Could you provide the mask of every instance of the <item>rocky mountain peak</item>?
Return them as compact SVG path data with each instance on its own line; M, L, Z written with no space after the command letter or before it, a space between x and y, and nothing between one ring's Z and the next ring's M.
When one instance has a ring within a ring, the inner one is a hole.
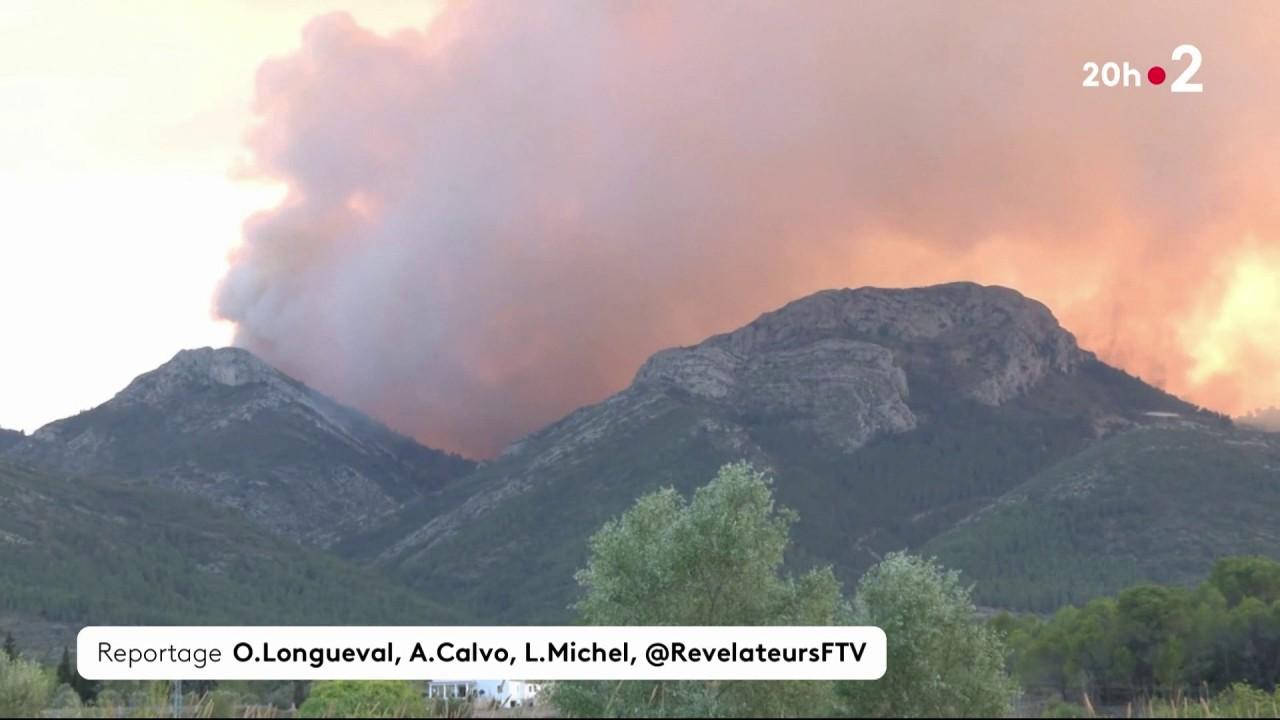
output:
M246 350L233 347L181 350L167 363L138 377L116 396L115 401L126 404L137 403L153 405L191 391L218 386L235 387L257 383L264 384L281 390L300 391L300 385Z
M790 343L816 336L856 336L894 343L936 340L954 336L1022 334L1039 341L1051 340L1050 352L1064 370L1079 357L1074 338L1062 328L1047 307L1008 288L961 282L919 288L889 289L870 287L826 290L794 301L775 311L767 313L741 329L708 340L744 349Z
M248 351L237 347L210 348L212 347L181 350L169 363L158 368L157 372L186 372L192 375L207 377L214 383L229 385L237 385L280 376L280 373Z
M1051 372L1068 373L1093 356L1079 348L1074 337L1061 327L1047 307L1010 289L964 282L912 289L861 288L823 291L793 302L727 334L715 336L695 346L664 351L651 358L639 371L635 380L639 385L667 384L704 398L729 398L744 379L759 380L758 371L771 368L770 376L798 375L813 380L857 371L879 382L879 389L866 389L893 405L892 394L905 403L911 379L939 380L961 394L984 404L999 405L1027 391ZM754 383L750 393L758 395L762 387Z

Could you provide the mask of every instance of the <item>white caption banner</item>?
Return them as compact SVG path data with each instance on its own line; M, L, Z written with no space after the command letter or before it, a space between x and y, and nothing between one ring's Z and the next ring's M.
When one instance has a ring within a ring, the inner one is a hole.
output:
M595 627L573 626L463 627L120 627L92 626L78 633L77 668L85 678L100 680L182 679L187 680L399 679L455 681L506 678L546 680L875 680L886 672L886 634L877 627Z

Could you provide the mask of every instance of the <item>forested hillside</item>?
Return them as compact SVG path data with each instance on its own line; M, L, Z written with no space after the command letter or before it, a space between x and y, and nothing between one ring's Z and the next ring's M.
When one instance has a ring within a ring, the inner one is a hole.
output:
M0 461L0 615L36 620L73 629L85 624L395 624L452 624L462 617L394 584L326 554L271 535L249 523L240 514L183 494L126 481L68 477Z
M1090 447L1046 469L954 529L925 544L924 549L977 583L977 599L986 604L1047 612L1069 603L1078 603L1144 581L1191 585L1204 579L1215 561L1227 555L1261 554L1280 558L1280 525L1274 520L1280 503L1280 437L1265 433L1177 423L1132 430Z

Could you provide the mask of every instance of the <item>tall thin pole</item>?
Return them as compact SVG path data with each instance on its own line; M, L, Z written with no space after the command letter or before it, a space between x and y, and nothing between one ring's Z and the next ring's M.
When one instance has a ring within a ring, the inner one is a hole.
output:
M173 714L174 718L183 718L183 705L182 680L175 680L173 683L173 692L172 696Z

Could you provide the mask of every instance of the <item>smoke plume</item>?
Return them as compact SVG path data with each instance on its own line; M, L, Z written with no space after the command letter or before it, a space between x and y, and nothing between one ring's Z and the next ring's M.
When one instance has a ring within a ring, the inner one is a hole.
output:
M220 315L238 323L237 342L318 387L433 445L481 456L572 409L623 387L646 356L663 347L693 343L810 292L829 287L917 285L961 279L1012 286L1050 305L1068 328L1103 358L1202 404L1233 413L1280 401L1280 82L1277 5L1266 3L1035 3L495 1L454 4L422 29L382 37L342 13L319 17L306 26L298 52L263 64L257 79L257 123L247 139L254 173L288 184L282 204L251 219L216 302ZM1141 88L1081 88L1084 62L1128 61L1143 74ZM1169 57L1184 42L1203 51L1200 95L1168 92L1185 65ZM1165 86L1149 86L1145 70L1158 63L1169 72Z

